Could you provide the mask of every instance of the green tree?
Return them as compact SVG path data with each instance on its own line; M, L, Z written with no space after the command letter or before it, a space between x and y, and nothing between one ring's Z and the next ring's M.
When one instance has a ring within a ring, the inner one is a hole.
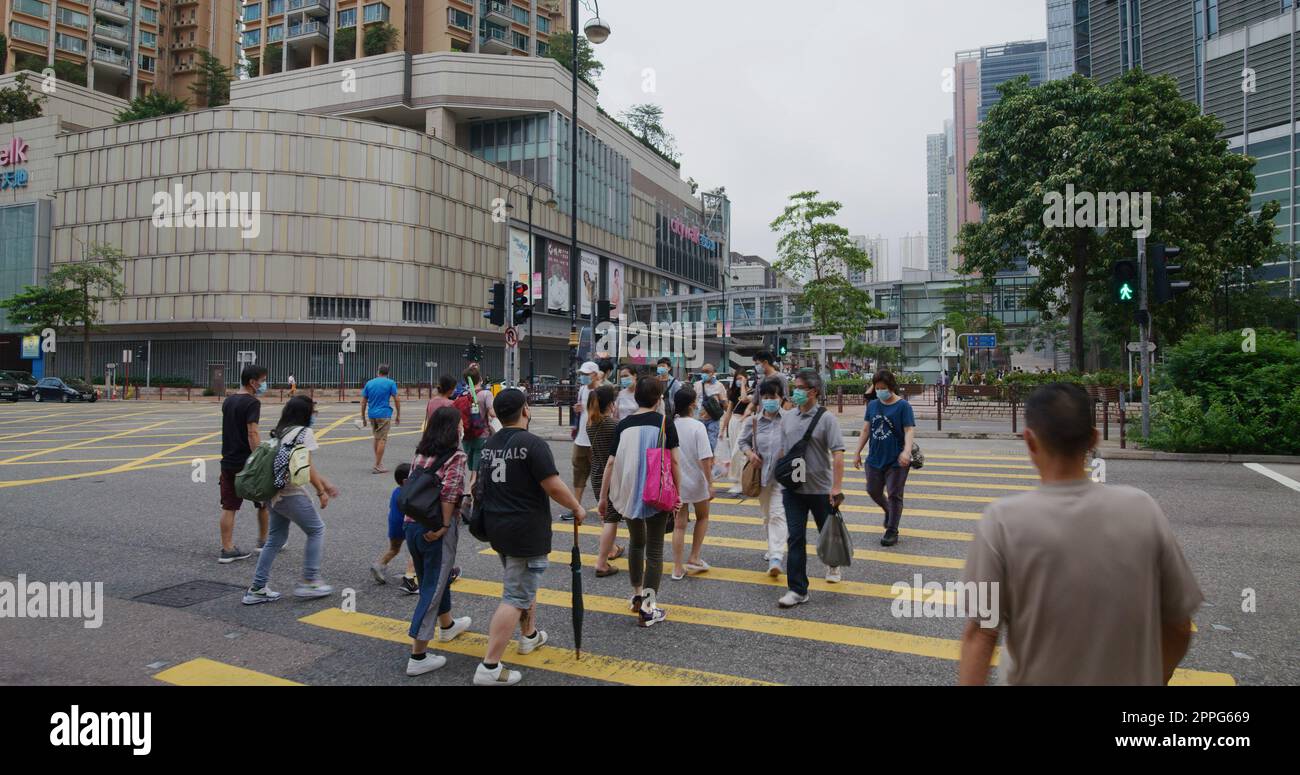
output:
M36 118L41 116L46 97L35 94L27 84L27 76L24 72L15 77L16 85L12 87L6 87L0 88L0 123L9 123Z
M71 290L73 300L62 310L61 317L65 325L81 328L83 339L83 377L88 383L91 379L91 337L99 320L102 305L119 303L125 295L125 286L121 279L125 255L112 245L92 244L84 253L81 260L62 264L49 275L48 284L51 288Z
M26 333L39 334L48 327L59 333L68 323L68 317L78 304L77 292L73 289L47 286L26 286L24 290L7 299L0 300L0 309L4 310L10 323L21 326ZM57 348L48 357L47 367L53 372Z
M86 68L84 64L80 64L65 60L56 58L54 62L53 67L57 79L82 86L86 86L87 82Z
M398 33L395 27L386 22L367 24L363 40L363 52L365 56L373 56L387 53L397 41Z
M842 335L847 341L865 330L869 320L885 316L873 307L870 293L853 286L848 277L848 273L869 270L872 266L871 258L850 239L848 230L832 221L843 205L835 201L817 201L818 191L804 191L791 196L789 205L770 225L772 230L781 235L778 244L778 259L773 268L786 276L804 278L803 290L795 303L810 310L815 334L823 335Z
M5 73L5 64L7 60L8 46L8 39L4 34L0 33L0 74Z
M190 86L190 90L194 93L200 106L215 107L228 104L230 99L230 84L232 79L231 70L207 49L199 49L200 62L196 82Z
M118 113L115 119L116 123L123 123L152 118L184 112L188 110L188 104L185 100L177 99L157 90L131 101L127 108Z
M282 66L282 44L278 43L274 43L266 46L264 50L263 61L261 71L265 74L271 74L280 73Z
M247 60L245 71L248 77L253 78L260 76L260 59L255 58Z
M595 57L594 48L584 35L578 35L578 48L579 78L598 91L594 81L603 75L604 65ZM551 36L547 56L557 61L568 71L573 71L572 35L566 31Z
M1026 301L1036 309L1068 312L1072 363L1076 370L1083 369L1085 296L1090 287L1104 294L1112 260L1134 254L1133 225L1100 233L1092 228L1050 226L1049 205L1060 205L1069 184L1077 194L1134 192L1151 195L1151 243L1163 241L1183 247L1186 270L1196 290L1179 300L1173 310L1157 309L1155 325L1173 340L1189 318L1206 310L1213 278L1229 266L1258 266L1271 251L1277 203L1266 203L1257 217L1250 215L1254 160L1228 151L1221 122L1180 97L1175 80L1164 76L1148 76L1136 68L1104 86L1080 75L1030 88L1026 77L1001 85L1002 98L980 127L979 151L968 167L973 198L986 210L984 220L962 226L955 251L964 257L964 271L989 275L1008 267L1016 256L1024 256L1039 272L1039 281Z
M642 142L662 155L675 162L681 157L677 150L675 137L665 129L663 124L664 112L661 106L651 103L638 104L620 114L620 119Z
M355 59L356 55L356 27L350 27L335 30L334 47L334 55L335 61L345 61Z

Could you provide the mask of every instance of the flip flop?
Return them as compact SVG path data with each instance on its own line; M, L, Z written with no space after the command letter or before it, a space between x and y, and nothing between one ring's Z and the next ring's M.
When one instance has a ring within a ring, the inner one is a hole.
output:
M603 571L597 570L594 574L599 578L606 578L617 574L620 572L618 568L612 566Z
M625 553L625 547L623 546L616 545L613 552L608 556L607 561L613 561L622 558Z

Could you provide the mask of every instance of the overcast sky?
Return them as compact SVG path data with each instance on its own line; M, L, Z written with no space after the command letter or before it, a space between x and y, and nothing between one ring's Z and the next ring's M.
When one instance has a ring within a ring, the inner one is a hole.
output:
M682 159L682 178L694 177L705 189L724 184L733 203L732 248L774 260L776 239L769 227L792 193L811 188L844 204L838 221L854 234L884 235L896 256L898 236L926 231L925 135L939 131L952 113L952 94L942 92L941 71L952 64L955 51L1046 36L1046 0L600 0L600 13L613 30L609 41L595 49L606 70L599 82L602 107L615 115L635 103L656 102L664 108L667 128L676 136ZM642 92L643 69L654 70L655 92Z

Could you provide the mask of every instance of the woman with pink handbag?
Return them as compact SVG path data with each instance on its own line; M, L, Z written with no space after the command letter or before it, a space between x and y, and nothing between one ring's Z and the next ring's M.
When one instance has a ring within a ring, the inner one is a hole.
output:
M640 627L649 627L666 619L666 614L656 603L663 570L663 553L666 528L680 501L676 484L680 479L678 437L674 425L656 410L664 387L654 375L638 378L635 391L638 410L629 417L623 417L616 428L603 478L598 509L605 521L626 520L630 537L627 556L633 594L631 600L632 611L638 614Z

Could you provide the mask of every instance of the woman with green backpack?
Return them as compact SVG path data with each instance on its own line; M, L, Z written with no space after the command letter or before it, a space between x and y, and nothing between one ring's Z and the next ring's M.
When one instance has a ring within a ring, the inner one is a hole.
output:
M273 454L276 485L280 488L270 501L270 527L267 542L259 558L252 585L243 595L242 604L251 605L277 600L282 596L268 587L271 565L287 540L290 522L297 524L306 535L303 576L293 592L299 598L321 598L331 594L334 588L322 581L320 572L325 525L305 489L308 483L316 490L322 511L339 493L338 489L317 471L310 454L319 448L312 429L316 412L315 402L309 397L300 395L288 400L272 436L271 447L263 451Z

